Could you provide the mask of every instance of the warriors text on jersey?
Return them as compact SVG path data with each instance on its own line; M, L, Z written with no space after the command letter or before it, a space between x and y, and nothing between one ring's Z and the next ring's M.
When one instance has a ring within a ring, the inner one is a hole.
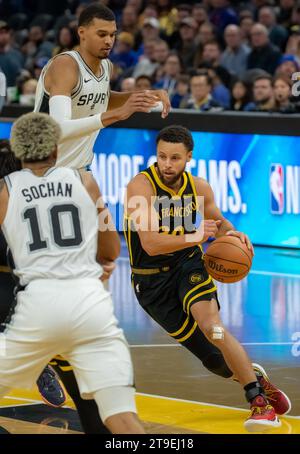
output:
M70 51L58 55L68 55L77 62L79 70L79 76L77 84L71 95L72 107L72 119L78 119L102 113L107 111L110 93L110 76L112 68L111 62L107 59L101 60L101 67L102 73L100 77L96 76L84 61L79 52L75 51ZM75 168L82 168L91 164L93 157L93 147L99 131L97 131L79 138L66 140L58 146L58 151L57 166L63 166ZM44 82L45 74L53 60L52 58L44 68L39 79L37 88L34 112L40 112L49 113L49 94L45 89Z
M78 171L65 168L51 168L42 176L37 176L29 169L24 169L11 174L5 178L9 193L9 199L6 217L1 227L12 254L15 265L14 274L20 278L21 285L26 285L34 279L53 279L96 278L101 276L103 270L96 261L98 229L98 219L96 207L83 185Z
M180 235L193 232L195 228L197 209L197 195L192 175L188 172L184 172L182 178L182 185L177 194L171 189L164 185L159 178L156 168L156 163L141 173L145 175L151 183L155 193L155 198L154 207L158 215L159 223L159 233L164 234ZM146 268L166 267L176 265L178 261L192 254L195 250L199 251L199 247L194 246L172 253L153 256L149 256L143 248L133 222L129 216L125 216L125 220L124 231L130 257L131 267Z

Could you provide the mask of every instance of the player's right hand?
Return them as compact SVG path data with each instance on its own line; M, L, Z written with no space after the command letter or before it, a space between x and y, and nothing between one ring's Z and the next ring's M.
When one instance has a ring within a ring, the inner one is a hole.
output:
M149 90L147 90L140 92L133 92L128 99L119 110L121 116L120 120L124 120L130 117L134 112L140 112L149 113L153 107L154 108L159 100L159 97Z

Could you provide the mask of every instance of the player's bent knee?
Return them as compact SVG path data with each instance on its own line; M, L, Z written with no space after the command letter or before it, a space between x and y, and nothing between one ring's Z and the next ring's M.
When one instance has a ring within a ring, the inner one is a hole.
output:
M232 377L233 373L232 372L228 367L222 354L220 353L213 353L209 355L202 361L202 362L204 366L205 367L211 372L215 374L224 378L228 378Z
M102 421L106 424L107 419L115 415L118 415L124 413L137 413L135 401L135 388L131 386L116 386L112 387L106 388L96 391L94 394L94 398L97 404Z

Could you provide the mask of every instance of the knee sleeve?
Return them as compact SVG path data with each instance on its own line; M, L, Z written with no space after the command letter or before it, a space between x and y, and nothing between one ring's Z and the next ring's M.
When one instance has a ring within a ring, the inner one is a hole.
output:
M101 418L104 423L108 417L127 412L137 413L135 401L135 388L128 386L115 386L113 387L107 388L99 390L94 393L94 398L98 406L99 412Z
M205 357L202 361L203 365L211 372L224 378L227 378L232 377L233 373L232 372L228 367L222 354L220 353L213 353Z

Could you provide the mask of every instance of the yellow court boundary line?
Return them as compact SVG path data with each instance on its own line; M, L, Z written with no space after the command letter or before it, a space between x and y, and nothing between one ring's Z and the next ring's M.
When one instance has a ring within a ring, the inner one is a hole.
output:
M249 413L249 410L239 408L220 405L161 396L141 393L137 393L137 405L140 418L145 421L171 426L202 433L215 434L249 434L244 428L243 424ZM300 434L300 417L288 416L280 417L282 424L281 428L269 430L266 434Z

